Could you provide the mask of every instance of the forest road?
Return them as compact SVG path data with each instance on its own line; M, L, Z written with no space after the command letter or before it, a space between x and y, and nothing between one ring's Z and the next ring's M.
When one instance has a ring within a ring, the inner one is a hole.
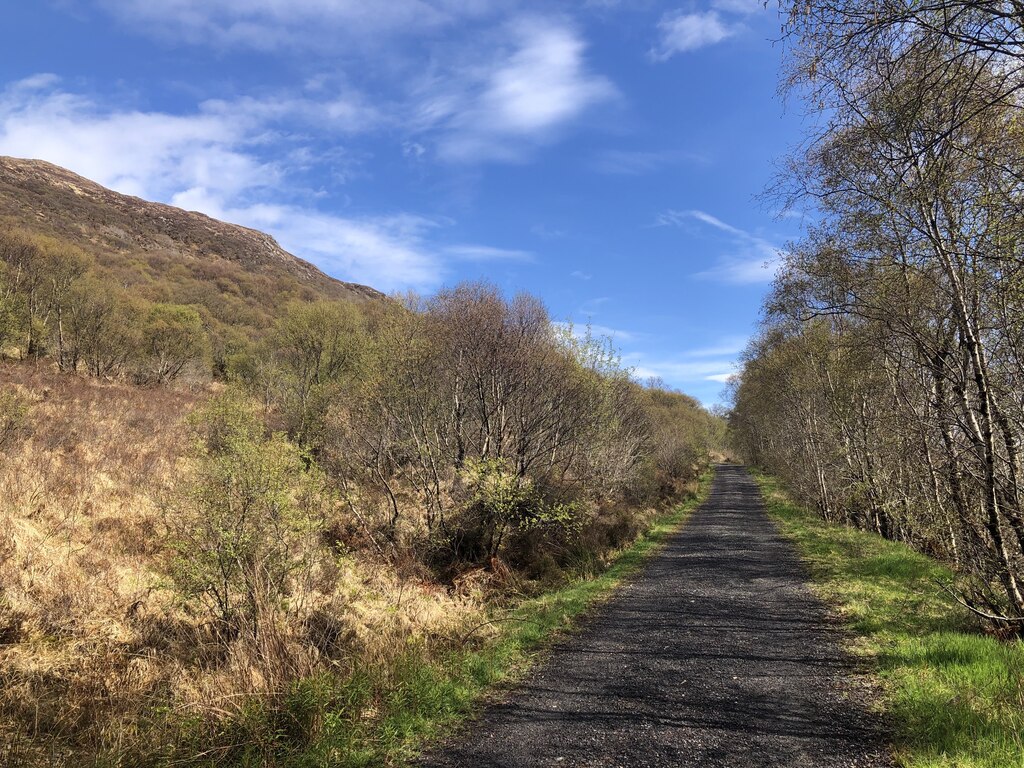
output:
M595 613L583 630L563 639L531 674L444 744L416 763L424 768L641 767L659 766L715 768L892 766L880 719L867 711L864 692L856 685L855 664L841 648L841 633L806 584L806 573L792 544L782 538L764 511L759 488L743 467L720 465L709 498L648 566Z

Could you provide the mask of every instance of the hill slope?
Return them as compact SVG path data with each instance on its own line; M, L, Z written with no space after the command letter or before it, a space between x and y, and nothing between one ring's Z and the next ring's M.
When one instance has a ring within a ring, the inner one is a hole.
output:
M99 268L138 295L151 300L205 306L212 315L228 325L264 326L275 308L292 299L330 299L373 300L383 298L383 294L367 286L335 280L311 264L285 251L270 235L163 204L117 193L60 167L38 160L24 160L0 156L0 224L13 226L66 241L93 255Z

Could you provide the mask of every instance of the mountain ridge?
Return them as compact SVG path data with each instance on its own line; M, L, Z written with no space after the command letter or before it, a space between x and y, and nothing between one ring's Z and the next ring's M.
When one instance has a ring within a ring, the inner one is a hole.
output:
M147 260L157 273L161 264L178 262L187 267L202 267L202 263L215 264L220 260L242 266L249 272L271 278L288 278L314 297L363 301L383 299L385 295L372 287L336 279L309 262L285 250L271 235L258 230L216 219L205 214L117 192L72 171L43 160L0 156L0 221L65 240L94 253L102 265L117 262L117 256Z

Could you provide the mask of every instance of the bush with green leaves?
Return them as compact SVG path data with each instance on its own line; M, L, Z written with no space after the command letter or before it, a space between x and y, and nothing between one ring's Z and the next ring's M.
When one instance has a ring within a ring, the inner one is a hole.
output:
M508 459L467 459L458 477L465 494L462 512L454 518L448 532L458 556L474 561L498 555L509 538L529 534L535 536L555 532L560 535L569 534L578 529L584 505L575 500L564 501L551 498L532 478L518 474Z
M193 307L181 305L157 303L151 306L143 319L139 343L136 378L157 383L165 383L176 379L188 365L204 360L208 353L209 341L198 311Z
M257 638L265 621L294 606L289 602L301 596L326 565L328 556L318 539L324 523L325 498L320 475L310 466L300 449L279 433L268 433L257 410L245 396L230 390L207 403L189 418L194 440L190 464L183 480L177 508L170 519L174 552L170 571L174 583L188 604L206 611L231 636L243 631Z

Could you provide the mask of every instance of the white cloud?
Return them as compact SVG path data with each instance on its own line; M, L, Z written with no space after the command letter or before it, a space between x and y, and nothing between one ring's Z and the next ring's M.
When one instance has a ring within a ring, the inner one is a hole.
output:
M738 360L739 354L746 344L747 336L728 335L712 340L707 346L684 349L669 355L634 349L623 354L623 363L631 368L634 378L641 381L653 378L662 380L670 386L677 387L690 394L701 398L707 406L713 405L723 384L729 383L741 371L741 364Z
M507 40L503 50L484 61L464 66L443 76L428 78L421 84L419 120L423 130L438 132L438 154L443 159L459 162L475 162L485 160L516 161L535 146L549 142L560 130L594 106L614 98L618 92L607 79L589 72L584 57L585 43L573 28L558 19L523 18L506 28Z
M426 154L427 150L423 144L413 141L407 141L402 143L402 155L408 159L415 161L419 160Z
M736 379L741 375L737 372L728 373L715 374L704 377L707 380L722 383L728 383Z
M529 229L531 233L542 239L548 240L564 238L567 234L565 230L552 227L542 224L536 224Z
M579 309L578 314L585 317L589 318L600 313L601 308L605 305L611 302L611 297L603 296L585 300Z
M524 7L551 8L535 0L207 0L93 0L119 20L137 30L173 41L207 45L219 52L237 46L280 52L326 71L345 71L374 84L374 92L389 94L389 100L374 104L347 88L334 100L321 93L332 82L332 75L317 74L305 79L304 91L317 99L282 97L235 103L209 102L209 112L235 107L259 113L262 120L301 119L342 132L356 132L378 127L398 127L406 133L400 138L406 158L420 159L431 149L435 157L454 162L521 161L535 147L554 141L562 130L589 110L618 96L612 82L590 71L584 56L586 45L578 31L564 16L532 15Z
M781 255L771 257L755 256L751 257L737 256L729 256L722 259L721 263L710 269L695 273L694 277L711 281L742 285L749 284L767 283L773 280L781 262Z
M698 210L683 211L669 210L658 215L656 222L659 226L682 226L691 221L697 221L729 236L732 252L720 257L718 263L711 268L694 273L695 278L734 284L751 284L772 282L782 262L784 255L782 250L764 238L731 225L706 212Z
M425 234L437 224L431 220L409 215L351 219L292 206L274 205L257 205L225 213L231 220L274 234L284 248L312 261L329 273L372 286L385 292L409 287L434 288L443 280L443 264L439 256L426 240Z
M766 0L713 0L711 4L712 8L731 13L749 15L761 12L767 10Z
M627 363L633 362L634 376L640 379L661 378L667 381L683 385L711 381L722 381L737 373L736 363L730 360L689 361L685 360L652 360L641 354L626 355Z
M739 31L737 26L724 20L716 10L709 11L689 13L676 11L665 14L658 24L660 38L658 44L651 53L656 60L664 61L676 54L692 51L707 46L717 44Z
M265 142L268 120L277 119L277 111L257 102L242 102L236 111L219 102L209 102L193 114L183 115L106 108L87 98L61 91L56 77L36 76L13 84L0 93L0 154L42 159L64 167L118 191L168 203L269 232L279 240L283 247L313 262L339 278L367 283L382 290L436 286L443 278L444 256L426 237L440 222L412 215L344 217L289 203L278 194L289 169L260 159L255 150Z
M165 200L181 189L201 187L227 195L274 182L277 172L273 166L262 162L242 149L252 128L245 117L199 111L185 116L127 110L104 110L90 99L61 91L54 77L36 76L10 86L0 94L0 152L19 157L40 158L71 169L91 179L125 193Z
M388 124L392 118L370 103L364 95L353 89L341 87L340 93L328 92L323 99L276 95L258 99L249 97L231 100L209 100L202 103L201 108L206 113L249 122L273 123L301 121L329 133L351 134L364 132ZM314 92L324 93L318 87Z
M688 358L717 358L724 357L733 358L745 349L748 341L748 337L742 336L730 336L719 340L718 342L711 346L698 348L687 350L683 353L683 357Z
M641 336L632 332L607 326L590 323L572 323L559 321L552 324L557 327L570 331L575 338L584 339L589 333L592 338L607 338L615 342L630 342L635 341Z

